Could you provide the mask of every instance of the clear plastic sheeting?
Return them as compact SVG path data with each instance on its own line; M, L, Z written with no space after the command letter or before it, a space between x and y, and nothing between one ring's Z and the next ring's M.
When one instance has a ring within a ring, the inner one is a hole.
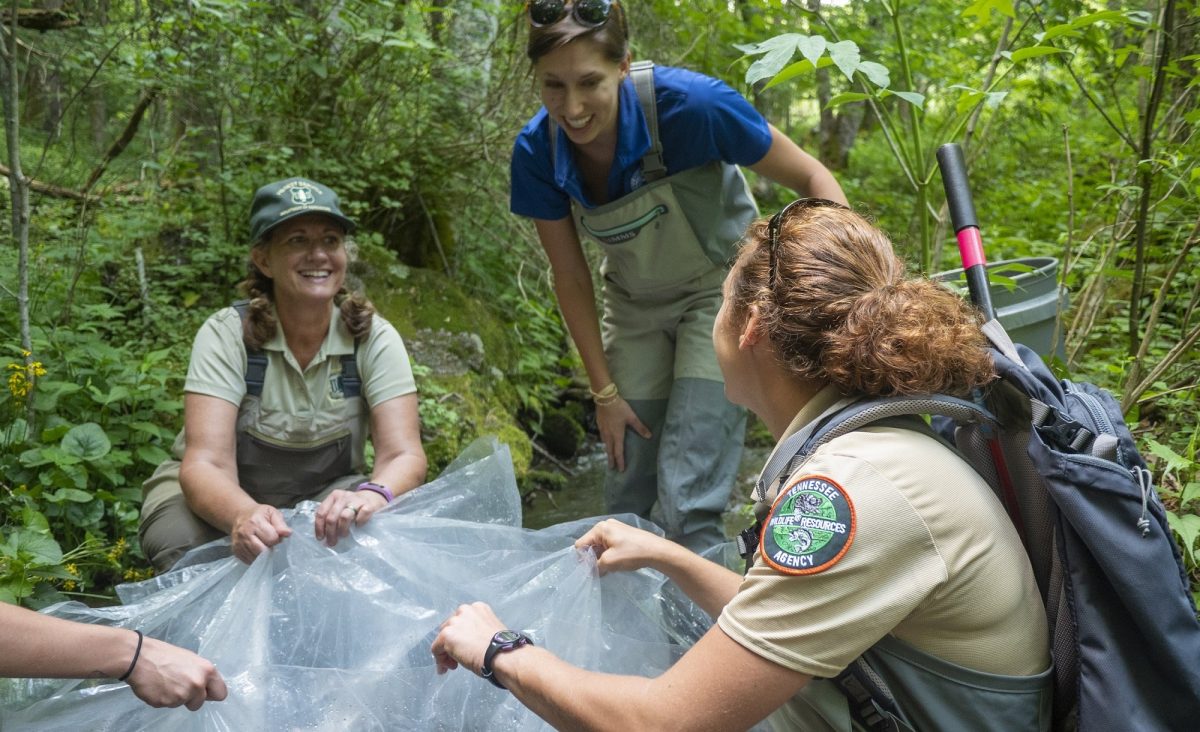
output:
M206 704L198 711L149 708L125 684L110 681L14 680L0 682L0 726L5 730L234 730L543 730L548 726L511 696L463 669L437 676L430 648L440 622L464 602L487 601L504 621L570 662L591 670L647 675L661 674L711 625L711 620L657 573L645 571L596 578L594 556L573 549L573 541L596 522L591 518L536 531L522 529L520 503L507 448L490 438L476 442L438 479L407 494L330 549L313 538L314 502L284 512L294 534L248 567L229 555L227 539L197 548L165 575L119 588L122 606L94 609L78 603L59 604L46 612L73 620L139 629L148 635L197 651L215 663L229 686L228 700Z

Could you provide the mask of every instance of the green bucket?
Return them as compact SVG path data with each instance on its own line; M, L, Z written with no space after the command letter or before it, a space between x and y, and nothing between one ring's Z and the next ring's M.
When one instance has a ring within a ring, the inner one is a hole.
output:
M1055 356L1062 360L1066 359L1059 316L1069 305L1068 291L1057 281L1058 259L1051 257L1027 257L994 262L987 265L990 296L998 319L1013 340L1026 345L1043 357ZM963 268L934 274L931 279L948 284L965 296L967 289Z

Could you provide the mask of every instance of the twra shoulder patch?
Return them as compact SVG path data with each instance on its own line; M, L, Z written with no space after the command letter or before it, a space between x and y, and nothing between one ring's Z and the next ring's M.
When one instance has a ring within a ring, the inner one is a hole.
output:
M764 523L760 540L760 553L768 565L785 574L802 575L819 573L833 566L844 556L854 539L856 524L854 506L845 490L834 481L821 475L807 475L795 481L776 499Z

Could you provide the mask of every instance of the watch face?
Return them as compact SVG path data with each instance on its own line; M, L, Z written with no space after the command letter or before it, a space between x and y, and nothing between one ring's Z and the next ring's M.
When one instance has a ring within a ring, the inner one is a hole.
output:
M494 641L500 643L512 643L517 641L522 637L519 633L509 630L505 630L497 633L494 638Z

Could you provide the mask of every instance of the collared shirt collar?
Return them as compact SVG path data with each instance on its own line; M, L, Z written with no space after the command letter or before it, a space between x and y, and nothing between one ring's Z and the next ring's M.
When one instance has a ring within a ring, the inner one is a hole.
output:
M610 195L614 185L613 176L618 176L617 186L620 191L620 178L626 169L635 162L640 164L641 158L648 152L651 143L648 125L640 104L632 78L626 77L620 85L618 97L617 141L613 164L610 169L609 182ZM555 121L552 127L555 135L554 170L556 185L565 190L583 190L579 180L579 171L574 158L574 150L567 135L560 125ZM553 121L547 109L547 117Z
M354 353L354 340L342 321L340 311L336 305L331 302L330 306L331 314L329 328L327 335L310 365L321 363L330 355L344 355ZM273 350L292 356L291 360L295 360L287 344L282 327L277 327L274 334L263 346L263 350Z
M776 448L803 427L815 419L844 396L834 384L827 384L802 407L790 423L776 444Z

